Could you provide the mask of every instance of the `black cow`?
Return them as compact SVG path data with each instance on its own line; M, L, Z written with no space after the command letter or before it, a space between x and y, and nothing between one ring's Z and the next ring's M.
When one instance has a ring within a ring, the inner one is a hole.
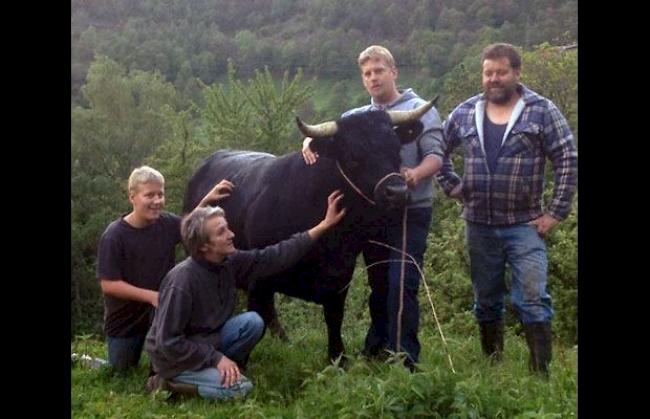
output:
M334 360L345 350L340 334L345 300L357 257L374 229L383 227L382 215L388 207L403 207L407 198L407 186L399 174L401 141L411 142L423 130L418 118L434 105L430 102L409 112L388 111L373 111L349 116L315 126L305 125L298 119L298 125L303 133L314 138L310 146L320 157L315 165L307 166L300 153L296 152L277 157L265 153L242 151L218 151L206 159L190 180L184 202L184 212L191 210L212 186L221 179L229 179L236 187L230 197L219 203L224 209L231 229L235 234L235 246L240 249L260 248L280 241L317 224L325 214L327 197L333 190L340 189L346 194L341 204L347 208L347 214L340 223L319 239L301 261L290 269L272 277L253 281L248 286L248 308L259 313L273 333L285 336L274 308L274 293L279 292L323 305L328 332L328 354ZM383 276L382 266L377 264L373 274ZM378 245L377 252L388 252Z

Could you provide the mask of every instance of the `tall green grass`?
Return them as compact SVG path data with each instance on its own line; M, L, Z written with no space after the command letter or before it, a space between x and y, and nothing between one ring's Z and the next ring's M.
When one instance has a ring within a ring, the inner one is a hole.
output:
M72 417L81 418L330 418L410 418L414 417L467 418L568 418L577 416L577 349L556 342L549 381L529 373L527 367L528 350L522 336L516 336L514 328L507 328L504 361L494 366L483 356L471 313L463 311L441 319L456 372L452 373L446 357L446 351L433 324L430 306L422 293L422 325L420 333L422 348L420 371L412 374L399 364L366 361L359 354L369 322L367 303L368 289L362 269L358 268L350 288L343 328L343 338L347 348L348 361L345 370L329 363L326 358L327 336L320 306L283 296L277 296L278 311L290 338L289 344L267 334L253 351L247 373L256 387L246 400L218 402L197 399L169 401L164 393L152 395L145 392L144 385L148 371L148 360L145 355L138 369L122 377L111 375L108 369L95 370L74 364L71 371L72 393ZM80 336L72 342L72 350L105 358L105 343L98 337Z

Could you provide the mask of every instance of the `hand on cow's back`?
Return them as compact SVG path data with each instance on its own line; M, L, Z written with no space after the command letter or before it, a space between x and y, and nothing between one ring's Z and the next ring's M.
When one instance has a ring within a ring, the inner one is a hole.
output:
M228 197L232 192L235 187L233 183L226 179L223 179L213 186L211 190L206 193L206 194L199 203L198 206L201 207L211 204L215 204L224 199Z
M323 233L336 224L343 218L346 213L346 209L344 208L339 209L338 205L344 196L340 190L336 190L328 196L328 205L326 214L323 220L318 224L309 230L308 231L309 236L314 240L318 239Z

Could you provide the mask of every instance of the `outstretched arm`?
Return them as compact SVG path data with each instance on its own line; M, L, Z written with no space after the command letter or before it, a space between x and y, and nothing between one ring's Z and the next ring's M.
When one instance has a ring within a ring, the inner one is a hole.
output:
M234 188L234 184L227 180L223 179L212 188L203 198L196 207L204 207L212 203L215 203L220 200L229 196Z
M329 195L328 200L328 206L325 218L320 223L309 230L308 231L309 236L314 240L318 239L323 233L336 224L342 219L346 212L345 208L339 210L337 207L344 195L338 190Z
M344 195L338 190L329 195L327 212L323 220L315 226L305 232L295 234L291 237L278 243L259 249L235 252L231 259L238 281L250 280L264 276L270 276L290 267L303 257L315 240L322 236L325 232L336 224L342 219L346 212L345 208L339 210L337 206ZM240 282L237 286L244 287Z

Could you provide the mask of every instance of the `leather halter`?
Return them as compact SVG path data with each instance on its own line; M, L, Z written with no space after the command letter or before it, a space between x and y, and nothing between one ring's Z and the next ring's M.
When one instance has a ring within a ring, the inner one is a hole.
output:
M361 196L367 201L373 205L376 205L375 201L367 197L352 181L344 172L337 159L336 164L338 169L341 174L351 187ZM373 194L375 193L380 185L389 178L393 176L397 176L403 178L402 174L395 172L391 172L380 179L375 186L373 190Z

